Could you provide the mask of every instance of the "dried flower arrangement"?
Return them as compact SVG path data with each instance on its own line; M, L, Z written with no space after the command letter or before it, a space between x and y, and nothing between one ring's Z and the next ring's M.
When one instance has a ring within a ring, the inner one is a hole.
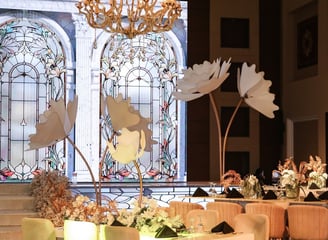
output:
M292 157L286 158L284 163L282 165L279 161L278 170L273 170L280 175L280 182L286 183L287 180L293 178L294 180L294 185L297 184L303 185L306 184L311 185L312 183L316 184L318 188L325 187L328 176L326 172L326 164L322 162L321 158L318 156L314 157L310 155L309 158L309 162L301 161L298 168L297 167Z
M47 171L41 171L39 175L36 175L33 179L31 183L31 192L34 199L34 208L38 213L40 217L49 219L53 222L55 226L63 226L67 206L69 206L73 200L72 192L69 189L69 182L67 177L62 175L57 171L45 172Z

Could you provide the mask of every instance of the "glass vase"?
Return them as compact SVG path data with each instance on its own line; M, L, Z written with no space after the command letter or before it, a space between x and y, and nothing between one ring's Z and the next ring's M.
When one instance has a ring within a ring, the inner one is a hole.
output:
M295 186L297 187L286 187L285 192L286 190L286 197L290 199L294 199L298 198L300 189L299 186Z

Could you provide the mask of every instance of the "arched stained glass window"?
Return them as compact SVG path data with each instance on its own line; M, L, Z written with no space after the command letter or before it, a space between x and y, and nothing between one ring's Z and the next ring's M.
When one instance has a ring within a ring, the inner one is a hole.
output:
M57 100L62 97L65 97L65 55L60 41L54 32L53 32L43 24L35 19L21 18L13 18L8 20L0 25L0 94L1 98L0 113L1 120L0 137L0 149L1 155L0 170L11 172L13 178L24 180L32 177L34 171L40 168L48 168L49 164L48 157L58 160L60 153L55 147L36 150L28 151L29 135L35 132L35 124L40 121L39 117L48 107L49 99ZM57 146L57 148L63 150L63 146Z
M172 96L178 75L178 66L174 50L170 42L164 34L149 34L138 36L132 39L127 38L121 35L113 34L110 38L104 48L101 60L101 93L105 97L109 95L115 97L120 93L122 94L124 99L130 98L132 106L139 111L142 116L150 119L149 127L152 131L154 144L149 152L145 152L139 161L140 168L144 179L160 179L173 178L177 176L179 148L178 140L183 140L179 134L178 128L180 119L178 119L178 104ZM114 162L109 156L107 160L107 173L115 176L108 176L119 180L126 179L137 179L137 174L133 164L124 165ZM102 145L106 141L102 141Z

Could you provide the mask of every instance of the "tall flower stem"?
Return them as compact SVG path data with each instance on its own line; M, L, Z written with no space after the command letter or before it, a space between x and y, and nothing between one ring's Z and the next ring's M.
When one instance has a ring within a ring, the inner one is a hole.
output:
M99 190L98 192L96 181L94 175L90 166L86 159L82 153L73 141L72 139L67 136L67 139L74 148L79 154L86 165L87 168L90 174L94 188L96 196L96 202L97 204L101 202L101 200L99 194Z
M221 130L220 119L217 107L213 94L213 92L211 92L209 93L210 101L211 105L213 110L216 122L217 128L218 139L219 145L219 173L220 177L223 176L224 172L222 171L224 171L222 159L222 147Z
M225 169L225 154L227 141L228 135L229 132L233 121L235 117L237 112L241 105L243 101L243 98L240 98L240 99L230 119L226 129L223 141L222 152L222 164L223 172Z
M102 158L99 164L99 173L98 171L99 177L98 175L99 179L99 183L98 185L100 198L99 200L100 202L97 202L98 205L101 205L101 195L102 183L101 178L102 180L102 170L106 154L108 150L108 146L106 143L106 146L102 156Z
M143 194L143 181L142 176L139 165L138 164L136 160L133 160L134 166L136 167L138 175L139 181L139 187L140 185L139 193L138 206L141 207L142 200Z

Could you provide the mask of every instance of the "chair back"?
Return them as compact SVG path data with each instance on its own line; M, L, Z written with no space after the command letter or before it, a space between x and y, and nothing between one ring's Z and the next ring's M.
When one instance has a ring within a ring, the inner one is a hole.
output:
M254 240L268 240L269 238L269 218L267 215L263 214L257 214L243 213L235 216L233 220L233 227L235 231L236 232L253 233L254 235Z
M26 217L22 219L21 230L22 228L22 240L56 240L56 233L55 228L53 224L49 219L41 218L32 218Z
M269 218L270 231L269 234L270 238L278 238L282 239L286 234L286 224L287 216L286 211L283 207L270 203L247 203L245 207L245 211L246 213L257 214L264 214L268 216Z
M140 235L138 230L134 228L130 227L122 226L116 226L102 225L100 231L101 236L101 240L138 240L140 239Z
M64 223L64 240L82 240L80 239L87 240L98 240L98 235L99 229L98 231L97 225L91 222L79 221L69 220L65 220Z
M289 234L291 239L304 240L308 240L312 239L319 240L328 240L328 230L327 226L328 220L328 209L322 206L306 205L292 205L287 208Z
M186 216L189 211L195 209L203 209L205 208L201 205L196 203L184 202L176 201L172 201L170 202L169 203L169 216L172 217L179 215L180 215L184 224L186 223Z
M194 209L189 211L186 216L186 220L185 225L187 229L191 229L192 228L196 231L204 231L209 232L214 227L218 224L218 215L217 211L213 210Z
M232 226L233 220L234 217L239 214L244 212L243 208L240 204L236 203L226 202L208 202L206 205L206 209L209 210L214 210L218 212L218 221L219 223L224 221L228 223L231 227Z

